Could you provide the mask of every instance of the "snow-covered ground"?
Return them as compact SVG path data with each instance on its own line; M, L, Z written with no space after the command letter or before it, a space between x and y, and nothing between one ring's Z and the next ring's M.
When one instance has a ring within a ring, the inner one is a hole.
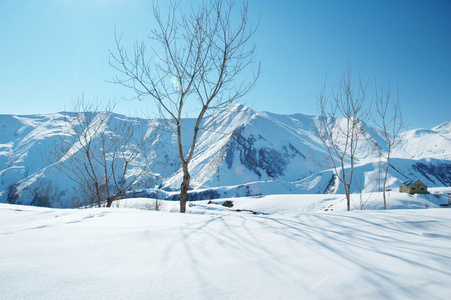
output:
M392 193L389 197L389 207L400 209L342 211L344 195L276 195L259 198L233 198L233 207L229 208L220 205L226 200L198 201L189 207L187 214L169 213L177 209L178 202L161 201L161 212L146 210L153 207L154 199L124 199L113 208L69 209L56 209L0 204L0 299L448 299L451 294L451 212L450 208L431 208L443 199L435 195L415 196ZM367 202L367 208L376 208L378 201L374 200L372 205ZM429 202L429 209L404 209L425 206ZM367 198L373 194L362 194Z

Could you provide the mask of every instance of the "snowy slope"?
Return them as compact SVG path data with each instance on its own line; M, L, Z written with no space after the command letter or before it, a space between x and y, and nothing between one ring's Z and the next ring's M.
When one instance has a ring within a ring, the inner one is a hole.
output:
M16 116L0 115L0 127L2 131L0 142L0 164L3 168L0 172L0 199L5 202L10 187L15 185L21 196L18 203L27 204L31 202L30 192L34 190L39 178L45 178L52 182L54 187L66 201L55 206L72 206L67 201L71 199L75 184L54 167L60 160L51 154L55 147L56 143L61 143L68 134L70 124L74 122L74 114L69 114L56 113L54 114L25 116ZM148 128L149 120L132 120L120 115L111 115L110 127L114 127L123 122L138 122L137 126L144 129ZM66 146L68 150L61 160L65 160L76 153L80 147L76 144ZM112 128L103 128L107 130Z
M433 158L450 160L451 154L451 121L449 121L430 129L421 129L409 130L402 134L402 140L399 146L394 150L394 156L405 158L419 159L424 158Z
M201 132L190 168L191 176L191 199L201 199L253 195L343 193L342 189L330 166L325 163L326 151L315 134L318 117L299 114L279 115L267 112L259 112L238 104L223 112L205 119L203 126L210 130ZM33 188L37 178L46 178L56 183L66 199L62 206L70 206L73 184L53 168L46 157L47 152L64 132L70 120L58 113L45 115L23 116L0 115L0 201L5 202L10 186L17 183L22 193L21 203L31 203L26 191ZM429 130L421 129L408 131L402 134L400 143L393 153L392 167L389 174L388 187L394 189L407 179L418 178L429 186L451 186L451 150L450 121ZM151 171L160 175L159 180L139 195L152 194L156 185L165 190L164 197L176 199L177 195L171 192L178 190L181 180L181 173L175 134L167 130L165 123L159 120L160 130L156 146L149 150L155 153ZM381 186L381 175L385 165L365 140L360 147L355 172L355 183L352 187L353 193L379 191ZM387 149L374 129L366 125L366 129L378 143L381 149ZM182 141L186 150L192 137L187 130ZM183 123L184 128L192 128L195 120L186 118ZM115 115L115 122L128 122L123 116ZM140 120L138 126L148 126L149 120Z
M198 151L192 167L193 172L200 175L193 178L193 187L209 187L226 186L241 183L279 179L287 181L295 181L317 172L319 168L310 158L314 151L323 151L318 144L317 140L313 142L314 136L311 130L305 130L302 126L307 126L311 129L313 120L308 118L303 123L299 119L306 117L302 115L292 116L276 116L285 119L282 121L267 113L258 113L246 107L241 106L234 106L231 110L224 113L224 117L220 114L219 119L227 119L226 126L220 126L228 131L215 130L219 133L204 133L199 142ZM212 157L217 157L218 163L211 165L206 164L210 171L205 168L196 169L203 161L208 160L213 161ZM205 154L212 150L217 156ZM204 174L211 174L209 177Z
M27 116L22 116L0 115L0 176L0 195L5 196L5 189L12 184L17 183L21 183L21 189L25 189L44 173L49 164L48 159L48 152L58 136L64 135L65 122L62 114L56 113L52 114Z
M70 210L52 209L0 204L0 299L296 299L448 299L451 292L449 281L451 275L450 236L451 218L448 209L335 212L318 213L254 215L250 213L209 209L188 208L188 214L176 214L120 208ZM267 210L277 211L283 199L264 203ZM257 208L252 204L246 204L251 208Z
M192 188L201 190L205 195L205 189L210 189L215 197L233 195L238 196L283 193L322 193L326 192L339 193L344 192L337 179L333 177L333 171L324 164L325 150L315 134L315 126L319 118L297 114L288 116L257 112L238 104L230 110L220 115L219 119L225 120L223 129L201 137L196 157L192 165ZM388 188L396 189L409 178L420 178L427 186L451 186L451 141L446 138L447 128L444 124L431 130L432 134L423 138L412 139L409 131L402 135L400 144L393 154L392 166L388 180ZM352 192L369 191L380 191L382 184L382 174L386 164L366 141L360 145L358 156L361 160L357 162L355 179L355 183L352 187ZM181 173L177 173L166 182L166 186L175 189L179 187ZM382 149L387 149L382 140L373 128L366 126L367 130ZM442 142L438 146L430 141L435 140ZM408 149L412 154L405 154ZM192 199L198 199L194 194Z

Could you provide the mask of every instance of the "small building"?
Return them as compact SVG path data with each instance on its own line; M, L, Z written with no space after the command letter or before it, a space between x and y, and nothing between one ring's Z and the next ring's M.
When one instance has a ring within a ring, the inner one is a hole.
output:
M421 194L426 194L428 193L427 188L427 186L417 179L412 179L414 180L411 180L404 182L402 186L399 187L399 192L402 192L412 194L418 193Z

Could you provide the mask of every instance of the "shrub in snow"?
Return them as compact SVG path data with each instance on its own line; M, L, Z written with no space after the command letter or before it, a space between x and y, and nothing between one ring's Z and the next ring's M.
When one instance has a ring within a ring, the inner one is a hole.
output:
M17 188L19 184L18 183L14 183L7 187L8 190L7 201L10 204L17 204L19 199L20 195Z
M229 207L233 207L233 202L229 200L225 201L223 204L223 206L227 207L231 208Z

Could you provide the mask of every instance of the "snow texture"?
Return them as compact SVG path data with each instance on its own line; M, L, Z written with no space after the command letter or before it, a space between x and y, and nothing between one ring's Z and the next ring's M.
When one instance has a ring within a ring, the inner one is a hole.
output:
M414 202L425 203L432 199L395 193L389 197L391 205L399 204L401 209L382 211L371 210L344 212L343 195L276 195L259 198L232 198L233 206L229 208L222 205L222 200L196 202L189 206L187 214L139 210L130 207L144 207L152 199L126 199L116 203L120 208L72 209L56 209L0 204L0 299L265 299L449 299L451 271L451 215L448 209L411 209ZM175 202L161 200L162 210L171 211ZM324 210L332 205L336 210ZM413 201L405 201L405 197L411 197Z

